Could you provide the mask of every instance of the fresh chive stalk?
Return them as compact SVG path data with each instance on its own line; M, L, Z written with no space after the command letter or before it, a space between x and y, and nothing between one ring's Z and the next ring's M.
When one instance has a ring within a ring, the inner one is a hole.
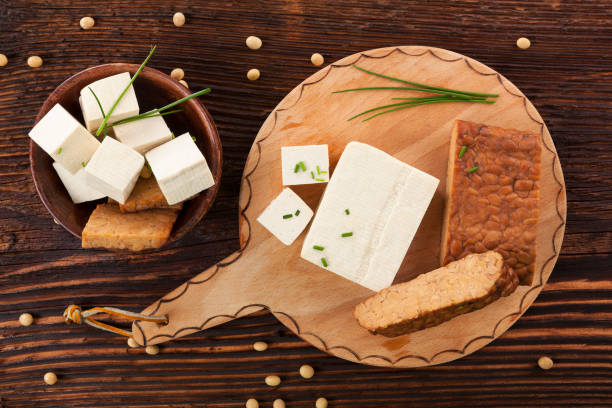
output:
M479 168L480 167L477 166L473 167L466 172L471 173L472 173L477 171Z
M328 264L325 258L321 258L321 262L324 267L327 267L328 265Z
M483 97L497 97L500 95L498 94L482 93L463 91L440 87L432 86L415 82L409 81L394 77L374 72L358 66L354 64L352 64L353 67L366 73L384 78L398 82L404 83L421 88L438 91L449 92L461 95Z
M113 122L113 126L119 125L136 121L153 117L170 115L171 114L182 112L185 110L183 109L175 109L177 110L173 110L165 112L159 113L149 114L147 113L126 118L125 118L114 123Z
M313 245L313 249L319 251L323 251L324 249L324 247L323 246Z
M133 76L128 84L111 107L109 111L105 116L102 123L96 132L96 136L99 136L102 131L105 127L110 117L122 98L136 79L155 51L158 46L154 45L148 55Z
M342 237L351 237L353 234L353 232L344 232L346 233L342 233L341 236Z
M281 218L286 219L288 219L293 217L293 214L286 214Z
M99 99L96 94L91 87L88 87L88 88L94 97L98 105L102 115L104 117L106 116L104 112L103 108Z
M462 146L462 147L458 156L458 158L462 158L465 153L467 149L467 146Z

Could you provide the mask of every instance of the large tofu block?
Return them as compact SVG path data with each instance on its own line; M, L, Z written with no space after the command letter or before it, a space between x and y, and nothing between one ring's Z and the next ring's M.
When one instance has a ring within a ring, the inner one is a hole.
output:
M90 187L108 196L122 204L124 204L132 191L144 165L144 157L133 149L117 141L110 137L105 137L100 147L94 154L85 168L86 176L86 180Z
M324 183L329 181L329 168L328 145L305 145L303 146L289 146L281 147L282 177L283 185L296 185L305 184Z
M151 150L145 154L146 158L169 205L173 205L183 201L214 185L214 180L211 172L204 157L188 132L182 135Z
M127 72L117 74L94 82L85 87L81 90L79 99L86 127L91 132L96 131L103 121L104 117L96 100L91 90L96 94L105 113L109 112L112 106L131 80L130 74ZM110 124L122 119L139 114L139 106L133 86L130 86L112 113L107 123Z
M82 233L82 248L89 248L125 249L135 251L158 248L168 241L178 212L171 209L154 209L133 213L122 213L117 206L110 204L99 204L90 217Z
M97 191L89 186L86 181L86 175L84 169L81 167L76 173L72 174L58 162L54 162L53 166L66 189L74 204L76 204L84 202L97 200L105 197L105 195Z
M326 269L368 288L377 291L390 286L399 268L439 183L438 179L396 159L381 150L362 143L352 142L346 146L323 196L316 215L302 247L301 257L317 265L325 267L320 259L325 257ZM315 250L313 246L324 247L323 251Z
M313 216L313 212L303 200L289 188L285 188L268 206L260 215L256 220L261 224L285 245L291 245L295 240L304 230Z
M138 152L142 154L172 139L172 133L162 116L156 116L149 118L135 121L113 126L114 135L119 141L129 146Z
M63 167L71 173L75 173L82 168L82 163L87 163L96 150L100 146L100 142L91 134L67 111L60 104L56 104L34 127L29 133L29 137L56 161L60 163Z

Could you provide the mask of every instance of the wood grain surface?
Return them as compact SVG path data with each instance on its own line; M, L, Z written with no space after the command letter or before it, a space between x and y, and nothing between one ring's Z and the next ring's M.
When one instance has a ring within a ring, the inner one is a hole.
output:
M5 1L0 3L0 52L8 56L9 64L0 68L0 351L0 407L240 407L252 396L268 407L276 397L285 399L288 407L312 407L317 396L327 396L331 407L597 407L612 406L612 143L612 1L569 2L564 0L475 2L419 1L310 1L306 2L190 1L77 1ZM554 139L563 166L568 198L568 221L561 256L547 285L529 311L504 335L475 354L449 364L421 369L395 370L360 366L324 354L296 337L265 312L239 319L165 345L156 357L126 346L123 339L85 327L65 326L61 314L66 304L111 305L138 311L190 277L238 249L238 183L250 146L265 117L289 90L318 69L308 62L312 52L320 52L330 62L361 50L398 44L419 44L450 49L479 60L505 75L527 95L544 119ZM181 66L192 89L210 86L214 91L205 103L218 125L224 149L222 184L214 206L201 224L183 239L154 254L134 255L79 250L80 243L52 221L35 193L29 170L27 133L44 98L66 77L89 66L110 62L140 63L152 42L160 46L150 65L165 72ZM243 41L248 35L260 35L265 45L258 51L247 50ZM311 380L303 380L296 371L303 362L313 365L317 372ZM540 355L550 355L556 363L551 371L538 370L536 362ZM21 328L16 319L25 310L35 315L35 325ZM178 29L171 24L172 13L181 10L188 16L186 25ZM284 379L279 388L266 387L262 379L273 372ZM24 62L30 54L43 56L44 67L32 70ZM82 31L77 21L86 14L96 17L96 27ZM56 371L60 382L51 388L41 380L46 371ZM255 66L263 72L259 82L247 82L245 72ZM519 51L514 44L519 36L530 37L532 48ZM253 352L250 345L258 339L271 343L267 352Z

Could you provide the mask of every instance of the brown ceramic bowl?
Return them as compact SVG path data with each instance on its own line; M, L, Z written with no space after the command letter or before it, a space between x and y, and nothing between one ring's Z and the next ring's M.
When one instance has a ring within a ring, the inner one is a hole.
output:
M208 211L218 191L222 167L222 149L217 129L210 114L197 97L179 105L185 111L163 117L176 136L188 131L196 139L196 143L206 159L212 173L215 182L214 186L200 193L197 197L186 202L174 225L169 242L177 240L194 227ZM53 167L51 157L30 140L30 159L32 175L36 189L44 205L58 223L75 236L81 238L82 231L91 213L98 203L107 199L78 204L73 203ZM52 92L42 106L36 118L36 123L58 102L82 123L82 116L78 101L80 90L87 85L102 78L123 72L135 73L140 65L117 63L92 67L82 71L67 79ZM134 82L135 91L138 99L141 112L160 107L189 95L190 91L160 71L145 67Z

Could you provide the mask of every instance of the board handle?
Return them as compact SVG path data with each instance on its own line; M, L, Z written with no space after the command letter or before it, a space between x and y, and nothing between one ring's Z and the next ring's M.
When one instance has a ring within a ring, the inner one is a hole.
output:
M167 316L168 324L161 324L149 322L134 322L132 329L133 338L139 345L144 346L161 343L221 324L239 317L268 308L258 301L262 289L266 287L265 279L261 278L254 257L257 255L243 248L197 275L145 309L141 313L145 315Z

